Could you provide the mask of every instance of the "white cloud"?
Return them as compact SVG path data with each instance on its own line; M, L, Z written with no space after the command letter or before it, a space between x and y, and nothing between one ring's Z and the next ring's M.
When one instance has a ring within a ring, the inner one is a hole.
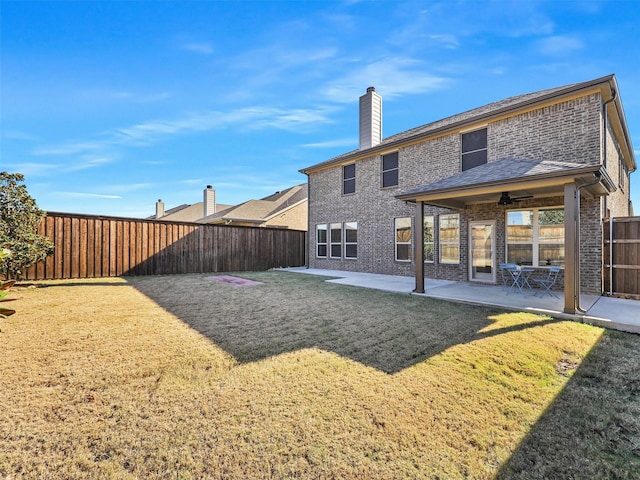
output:
M214 53L214 49L212 45L206 42L190 42L192 43L187 43L181 46L183 49L189 51L197 53L205 54L206 55L210 55Z
M323 142L318 142L306 144L303 144L302 147L307 148L316 148L320 149L325 148L348 147L355 147L358 143L358 138L344 138L340 139L331 140Z
M460 42L456 35L452 34L433 34L428 37L432 40L440 44L448 49L454 49L459 48Z
M151 183L132 183L130 184L123 184L107 185L103 187L106 190L116 193L126 193L144 190L155 187L155 184Z
M171 97L171 93L167 91L143 93L137 93L129 91L114 90L108 89L93 89L91 90L86 90L80 94L85 99L101 102L109 102L116 101L121 102L138 103L142 104L159 102Z
M247 129L257 129L272 128L291 131L306 126L331 122L328 114L336 108L320 107L287 109L264 106L256 106L233 110L228 112L212 111L188 114L180 118L163 120L153 120L103 133L104 140L77 142L39 148L34 151L34 155L85 155L80 163L74 166L74 170L95 167L115 160L104 155L104 151L115 146L145 146L154 144L166 137L215 130L235 126L241 126Z
M122 197L118 195L102 194L91 193L85 192L63 192L57 191L59 192L54 192L54 196L55 195L66 197L79 198L92 198L113 199L121 199Z
M547 55L561 55L570 54L577 50L584 48L584 44L580 39L570 36L553 36L542 39L538 43L538 47L541 53Z
M424 93L443 89L450 83L450 79L432 74L424 71L422 62L410 58L394 57L374 62L354 71L343 77L331 82L324 93L330 100L343 103L351 103L365 93L367 86L375 86L377 92L386 99L412 94Z
M57 164L51 164L31 162L27 162L23 163L10 164L7 166L3 166L3 169L8 169L9 171L18 172L28 177L48 176L60 170L61 165Z
M7 130L2 133L2 137L8 140L34 141L38 141L38 138L31 134L22 131L14 130Z
M84 155L76 164L68 166L65 170L68 171L78 171L93 168L99 167L113 162L116 159L109 157L96 156Z

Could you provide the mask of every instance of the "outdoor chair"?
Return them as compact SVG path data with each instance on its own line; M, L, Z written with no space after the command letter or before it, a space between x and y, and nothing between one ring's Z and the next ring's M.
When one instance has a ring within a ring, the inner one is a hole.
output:
M503 283L503 287L507 292L514 288L516 282L509 270L516 269L518 265L511 263L500 263L499 266Z
M556 282L560 271L560 267L556 266L550 266L548 274L545 278L539 279L534 278L530 280L533 280L540 287L540 291L538 291L533 295L542 298L546 294L552 295L556 298L560 298L552 291L552 289Z

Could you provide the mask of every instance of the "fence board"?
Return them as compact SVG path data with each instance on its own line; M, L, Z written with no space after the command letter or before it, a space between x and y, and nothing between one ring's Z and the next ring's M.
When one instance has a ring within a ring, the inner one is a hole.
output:
M603 224L604 240L604 282L605 292L627 295L640 295L640 217L622 217L615 218L610 222L607 218ZM613 225L613 233L612 240L610 240L611 222Z
M75 278L87 278L130 275L172 274L262 270L276 267L301 266L305 264L305 252L306 232L281 229L196 224L73 214L55 213L49 212L39 227L39 233L48 237L54 242L54 253L44 261L29 268L22 277L26 280L41 280Z

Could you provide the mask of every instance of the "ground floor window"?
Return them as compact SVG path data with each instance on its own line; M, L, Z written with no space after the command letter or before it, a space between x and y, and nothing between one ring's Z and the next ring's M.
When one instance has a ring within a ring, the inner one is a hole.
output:
M439 229L440 263L447 264L458 264L460 260L460 218L459 214L448 214L439 216Z
M423 242L424 262L433 263L434 261L435 238L434 233L434 215L424 215L423 226L424 233Z
M565 221L563 208L534 209L516 210L507 212L507 233L506 256L507 262L538 267L545 266L557 266L564 267L564 241Z
M411 217L395 218L395 259L398 261L411 261L411 239L412 235L411 228Z
M345 253L345 258L353 259L357 259L357 241L358 229L357 222L346 222L344 225Z
M327 224L317 225L316 230L316 243L317 247L316 256L319 257L327 257Z
M330 258L342 258L342 223L331 223L330 226Z
M358 226L357 222L340 223L322 224L316 225L316 256L320 258L325 258L328 256L333 259L357 259Z

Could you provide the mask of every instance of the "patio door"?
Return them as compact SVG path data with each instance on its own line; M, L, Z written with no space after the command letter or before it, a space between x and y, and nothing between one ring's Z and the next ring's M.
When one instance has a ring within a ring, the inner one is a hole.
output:
M495 221L489 222L470 222L469 227L469 280L490 283L495 283L496 279L495 256Z

